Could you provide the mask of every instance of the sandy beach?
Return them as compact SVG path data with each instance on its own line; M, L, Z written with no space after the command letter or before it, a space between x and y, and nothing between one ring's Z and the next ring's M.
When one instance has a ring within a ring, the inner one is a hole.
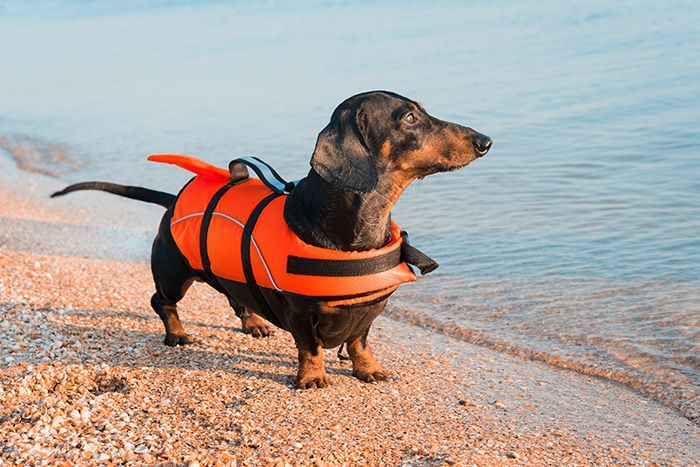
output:
M381 316L370 335L376 353L392 375L389 382L368 385L352 377L349 363L337 359L334 351L326 351L326 362L333 384L325 390L295 390L296 352L290 335L278 329L271 338L255 339L240 332L240 323L224 298L202 284L195 284L179 307L185 328L197 338L194 345L170 349L162 344L162 324L149 305L152 286L144 243L148 234L128 215L135 204L117 199L109 210L95 208L84 195L59 204L47 196L63 182L47 177L19 172L7 159L0 161L0 417L0 465L90 465L101 464L236 465L555 465L691 465L700 463L700 428L676 412L618 384L510 356ZM157 211L138 211L148 218Z

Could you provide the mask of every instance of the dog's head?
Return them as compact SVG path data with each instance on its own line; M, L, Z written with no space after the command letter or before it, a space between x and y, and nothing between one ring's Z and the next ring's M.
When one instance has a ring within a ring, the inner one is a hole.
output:
M394 93L383 91L375 91L356 95L344 101L333 112L330 122L319 134L311 162L313 169L328 183L360 193L370 192L376 187L380 177L388 175L407 185L412 180L436 173L454 170L465 166L477 158L486 154L492 145L490 138L471 129L430 116L420 104Z

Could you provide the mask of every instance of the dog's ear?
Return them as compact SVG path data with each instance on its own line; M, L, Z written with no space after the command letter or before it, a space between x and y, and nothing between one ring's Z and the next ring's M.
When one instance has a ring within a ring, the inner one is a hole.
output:
M378 175L376 165L365 139L366 117L360 105L336 109L329 124L319 133L311 161L311 166L324 180L333 185L360 193L368 193L376 187L378 182Z

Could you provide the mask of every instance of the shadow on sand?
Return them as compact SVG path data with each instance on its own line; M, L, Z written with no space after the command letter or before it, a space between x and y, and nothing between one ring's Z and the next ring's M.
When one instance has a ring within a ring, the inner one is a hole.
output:
M33 307L30 314L44 313L47 317L36 330L31 322L24 326L26 330L18 340L20 348L12 351L13 360L0 362L0 368L11 366L20 361L32 364L53 363L120 366L134 368L174 369L189 371L225 372L252 378L263 378L294 390L297 365L296 351L291 336L287 336L289 351L281 354L279 337L266 338L253 338L241 332L240 327L189 321L183 321L186 330L194 335L195 343L186 346L170 347L163 344L163 332L159 318L140 313L98 309L78 309L59 312ZM327 360L327 372L332 375L352 376L350 366L345 362ZM21 305L11 302L0 303L0 309L9 310ZM275 350L260 350L269 342ZM278 335L285 332L277 328L274 332ZM8 314L9 321L18 316ZM74 324L83 321L92 324ZM143 331L150 327L155 331Z

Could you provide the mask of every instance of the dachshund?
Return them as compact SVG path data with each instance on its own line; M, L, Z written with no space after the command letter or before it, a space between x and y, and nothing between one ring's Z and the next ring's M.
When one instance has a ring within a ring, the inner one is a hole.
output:
M347 99L335 109L327 126L319 133L307 177L301 180L286 198L283 213L287 226L302 240L310 245L339 251L364 251L382 247L392 239L391 208L411 182L436 173L456 170L485 155L493 145L490 138L470 128L440 120L428 114L421 104L387 90L360 93ZM167 208L152 248L151 265L156 291L151 300L152 306L163 322L166 334L164 342L171 346L189 344L193 340L184 330L177 313L177 305L194 280L204 281L227 296L232 307L241 320L243 331L255 337L268 336L272 326L263 318L292 333L297 347L299 364L296 382L298 388L322 388L331 383L324 366L323 349L346 346L355 377L367 382L387 380L387 372L373 354L368 343L368 335L373 321L383 311L394 288L384 295L369 301L349 304L337 304L325 298L279 292L275 295L282 316L270 316L242 291L224 290L211 276L191 267L178 248L170 230L176 196L140 187L131 187L104 182L85 182L69 186L51 197L79 190L94 189L161 205Z

